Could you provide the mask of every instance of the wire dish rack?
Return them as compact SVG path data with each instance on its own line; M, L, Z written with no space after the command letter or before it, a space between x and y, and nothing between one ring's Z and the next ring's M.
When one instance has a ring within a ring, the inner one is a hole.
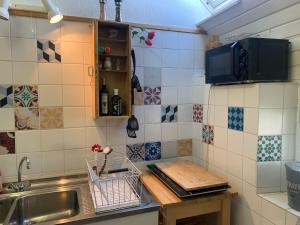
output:
M98 176L99 173L100 172L105 160L102 159L87 161L87 166L89 177L89 184L94 206L96 213L123 208L138 206L141 202L142 185L139 180L141 173L128 158L121 157L123 158L108 158L105 168L100 176Z

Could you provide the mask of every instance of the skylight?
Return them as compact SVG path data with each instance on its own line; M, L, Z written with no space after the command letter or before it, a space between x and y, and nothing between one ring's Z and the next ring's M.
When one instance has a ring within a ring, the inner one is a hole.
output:
M205 5L212 15L218 14L230 8L240 2L242 0L201 0L203 3Z

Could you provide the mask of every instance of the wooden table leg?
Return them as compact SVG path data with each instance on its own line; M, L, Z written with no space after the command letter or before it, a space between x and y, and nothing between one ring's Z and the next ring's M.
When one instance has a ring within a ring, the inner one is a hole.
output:
M230 198L225 198L227 199L223 199L221 205L222 203L221 207L221 211L218 214L218 219L217 217L218 223L218 225L230 225Z
M176 219L175 215L171 212L169 211L171 210L166 210L165 212L164 210L163 217L163 225L176 225Z

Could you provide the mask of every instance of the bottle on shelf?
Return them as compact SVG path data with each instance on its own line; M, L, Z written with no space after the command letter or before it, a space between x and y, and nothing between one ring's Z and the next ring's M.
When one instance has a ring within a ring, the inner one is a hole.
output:
M105 79L103 79L103 83L99 94L100 94L100 115L103 116L108 116L109 114L109 93L107 88Z
M120 96L119 95L119 91L118 89L114 89L114 95L113 95L111 100L112 110L112 115L115 116L121 116L122 114L122 100Z

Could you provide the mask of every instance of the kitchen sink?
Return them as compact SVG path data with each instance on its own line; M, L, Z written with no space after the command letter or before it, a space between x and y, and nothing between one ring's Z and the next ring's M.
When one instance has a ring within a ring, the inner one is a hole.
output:
M0 225L3 225L8 214L14 202L15 198L6 198L8 199L4 199L0 200Z
M52 224L51 221L54 221L66 219L73 217L79 214L80 210L77 191L73 190L66 190L64 191L60 191L45 193L38 193L21 196L15 199L15 201L4 202L3 207L4 211L0 208L3 213L3 220L7 219L6 224L13 225L20 225L43 224ZM5 214L9 214L8 218Z

